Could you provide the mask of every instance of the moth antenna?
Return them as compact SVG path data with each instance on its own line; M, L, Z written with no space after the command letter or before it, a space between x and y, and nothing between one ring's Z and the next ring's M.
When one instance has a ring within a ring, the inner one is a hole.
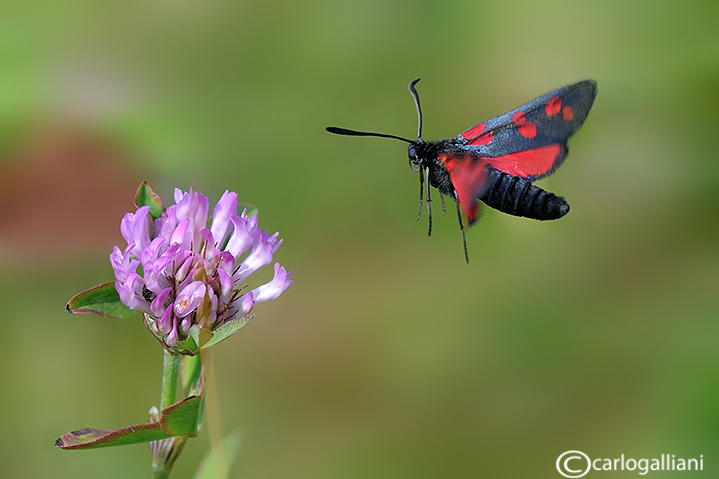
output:
M418 117L418 138L422 138L422 116L419 98L417 92L415 88L415 84L421 80L418 78L409 83L408 87L413 98L415 103Z
M412 140L402 137L394 135L378 133L357 131L343 128L335 127L326 127L326 131L334 134L350 136L368 136L388 138L396 139L402 141L409 143L412 143Z

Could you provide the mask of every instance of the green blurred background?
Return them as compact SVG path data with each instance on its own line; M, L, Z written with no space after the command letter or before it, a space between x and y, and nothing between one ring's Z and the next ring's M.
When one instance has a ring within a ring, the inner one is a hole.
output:
M576 448L593 457L704 457L704 473L653 473L660 477L717 477L719 466L719 323L717 319L719 162L716 153L719 95L719 3L712 1L361 1L245 2L182 0L115 1L4 1L0 11L0 313L3 336L0 477L149 478L147 445L67 453L52 446L56 436L81 427L111 428L145 421L148 408L158 402L162 350L141 324L64 314L64 303L78 291L113 278L107 255L121 241L119 222L144 178L170 203L174 186L200 189L214 202L226 188L260 208L260 225L286 239L275 257L294 272L295 285L277 301L258 306L256 320L238 336L216 348L216 377L224 428L242 428L244 440L232 478L335 478L560 477L553 464L560 453ZM598 80L599 95L586 124L570 142L571 153L561 170L539 185L568 199L573 211L560 221L546 223L511 217L490 210L466 233L471 264L466 266L452 205L445 216L435 209L434 235L426 237L426 217L416 224L418 182L407 166L406 145L388 140L338 137L323 131L328 124L414 137L416 114L406 84L417 76L427 139L446 138L562 85L589 78ZM189 443L172 476L189 479L210 443L207 431ZM637 477L637 472L593 472L588 477Z

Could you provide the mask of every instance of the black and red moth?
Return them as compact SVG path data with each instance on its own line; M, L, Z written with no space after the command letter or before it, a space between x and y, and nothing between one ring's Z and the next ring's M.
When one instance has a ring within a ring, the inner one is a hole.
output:
M438 189L444 210L444 194L455 199L467 263L468 257L460 204L470 226L479 218L480 202L507 214L541 220L559 219L569 211L569 206L563 197L557 196L534 185L534 181L552 173L559 167L568 153L567 140L584 122L594 101L597 89L595 80L587 80L557 89L504 114L479 124L450 139L427 141L422 138L422 115L418 95L414 85L420 80L415 78L408 86L415 102L418 118L418 139L412 140L395 135L357 131L335 127L326 127L327 132L343 135L393 138L409 143L408 151L410 167L420 175L420 202L418 220L421 214L424 192L426 196L430 236L432 227L429 185Z

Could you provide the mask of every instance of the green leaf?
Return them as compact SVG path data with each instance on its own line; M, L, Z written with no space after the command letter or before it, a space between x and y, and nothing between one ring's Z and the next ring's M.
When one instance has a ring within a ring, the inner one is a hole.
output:
M199 348L196 342L190 334L184 341L173 348L173 349L182 354L186 354L193 355L199 353Z
M94 313L106 317L114 319L124 319L140 317L140 313L136 311L131 310L121 302L115 286L114 281L96 286L75 295L67 304L65 308L67 312L75 314L82 313Z
M151 423L128 426L115 430L109 429L104 430L87 428L65 434L56 440L55 445L60 448L69 450L76 449L89 449L147 442L177 436L192 436L196 434L200 407L202 400L201 396L191 396L164 409L161 416L160 421Z
M237 332L245 326L253 319L254 315L248 315L243 317L226 323L214 331L211 339L200 348L202 349L206 349L228 338Z
M90 449L131 444L154 441L171 437L167 434L159 427L159 423L140 424L142 425L129 426L115 430L103 430L87 428L65 434L56 440L55 445L60 448L66 450L81 449Z
M143 181L138 188L135 197L135 204L137 207L146 206L150 206L150 216L154 219L158 219L165 210L165 208L160 198L151 188L146 181Z
M188 332L188 336L192 338L197 346L200 344L200 329L198 325L194 324L190 329Z
M202 390L201 377L204 381L202 374L202 364L201 355L198 354L193 356L183 355L180 365L180 374L182 387L186 396L197 394Z
M216 479L221 470L227 476L230 468L241 446L242 434L240 429L226 436L222 444L223 448L220 453L213 448L207 452L200 466L193 477L193 479Z
M160 424L163 430L170 436L176 436L195 435L197 431L197 426L202 399L201 395L189 397L164 409L161 416Z

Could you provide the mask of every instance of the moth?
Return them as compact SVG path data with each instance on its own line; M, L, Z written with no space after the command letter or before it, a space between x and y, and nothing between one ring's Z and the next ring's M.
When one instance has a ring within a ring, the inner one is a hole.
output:
M461 210L463 210L469 226L474 224L479 216L482 203L507 214L541 220L561 219L570 209L565 199L534 185L534 181L552 173L562 164L568 153L567 141L584 122L593 104L597 91L596 81L586 80L554 90L508 112L469 128L454 138L427 141L422 138L422 113L416 87L419 78L409 83L409 90L414 100L418 117L418 137L414 140L395 135L360 131L336 127L326 127L327 132L341 135L392 138L408 143L409 164L413 171L419 173L420 188L419 221L424 201L428 210L429 236L432 229L430 186L438 189L444 210L444 195L455 199L464 248L465 260L469 262Z

